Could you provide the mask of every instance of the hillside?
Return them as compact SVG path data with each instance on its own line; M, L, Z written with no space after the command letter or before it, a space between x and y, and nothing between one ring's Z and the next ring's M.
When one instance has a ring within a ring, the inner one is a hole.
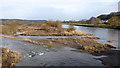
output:
M107 20L114 16L120 16L120 12L112 12L109 14L103 14L98 16L97 18L98 18L102 20Z
M17 19L0 19L0 21L5 22L6 21L15 20L25 22L44 22L48 20L29 20Z

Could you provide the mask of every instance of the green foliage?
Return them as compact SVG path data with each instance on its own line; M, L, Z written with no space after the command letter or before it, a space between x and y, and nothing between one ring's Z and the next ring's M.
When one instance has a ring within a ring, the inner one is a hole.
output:
M88 21L86 20L82 20L78 22L81 24L88 24Z
M69 23L72 25L85 26L90 27L94 27L107 28L112 28L112 26L111 25L101 24L85 24L73 23Z

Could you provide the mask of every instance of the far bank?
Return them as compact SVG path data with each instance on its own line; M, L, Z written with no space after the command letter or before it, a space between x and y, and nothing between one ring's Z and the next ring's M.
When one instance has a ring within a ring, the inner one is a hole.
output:
M74 23L63 23L66 24L78 26L91 27L104 28L116 29L120 29L120 26L118 25L113 25L101 24L86 24Z

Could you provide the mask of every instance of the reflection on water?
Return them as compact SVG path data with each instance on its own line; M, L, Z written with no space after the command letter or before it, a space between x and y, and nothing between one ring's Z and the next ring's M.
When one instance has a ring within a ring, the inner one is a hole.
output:
M118 31L120 31L120 30L111 29L101 28L88 27L76 26L75 25L76 30L78 30L89 33L93 33L94 35L106 40L114 40L118 41Z
M120 46L118 46L118 37L120 30L112 29L102 28L88 27L79 26L75 26L76 30L79 30L87 33L91 33L95 35L96 36L102 38L100 40L96 40L104 44L109 42L106 41L110 40L113 40L113 43L110 43L118 47L119 48L120 48Z

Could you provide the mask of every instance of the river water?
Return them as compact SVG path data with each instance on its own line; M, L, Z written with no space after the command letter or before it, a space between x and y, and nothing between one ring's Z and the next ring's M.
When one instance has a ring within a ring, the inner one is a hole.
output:
M90 54L85 53L81 53L70 51L75 49L69 47L55 48L49 48L42 46L40 46L26 42L11 39L3 38L0 37L1 40L2 38L0 45L2 45L2 47L10 47L14 50L19 51L22 53L22 61L17 64L17 66L104 66L100 60L96 60L96 58L101 57L106 57L105 55L99 56L94 56ZM87 33L91 33L95 35L96 36L101 38L101 39L96 41L100 42L104 44L109 42L106 41L109 40L113 40L113 42L108 44L112 44L118 47L116 48L119 49L118 43L119 41L118 42L118 37L119 33L118 35L119 30L110 29L102 28L85 27L79 26L75 26L76 30L79 30ZM52 38L77 38L82 36L20 36L18 37L27 38L35 39ZM63 28L68 28L69 26L67 25L63 25Z
M108 44L111 44L117 47L117 49L120 49L120 46L117 44L119 44L119 40L117 39L120 39L119 34L120 34L120 30L113 29L101 28L89 27L75 26L76 30L79 30L87 33L91 33L95 35L96 37L100 37L102 39L98 40L96 40L104 44L109 43L106 41L111 40L114 42Z

